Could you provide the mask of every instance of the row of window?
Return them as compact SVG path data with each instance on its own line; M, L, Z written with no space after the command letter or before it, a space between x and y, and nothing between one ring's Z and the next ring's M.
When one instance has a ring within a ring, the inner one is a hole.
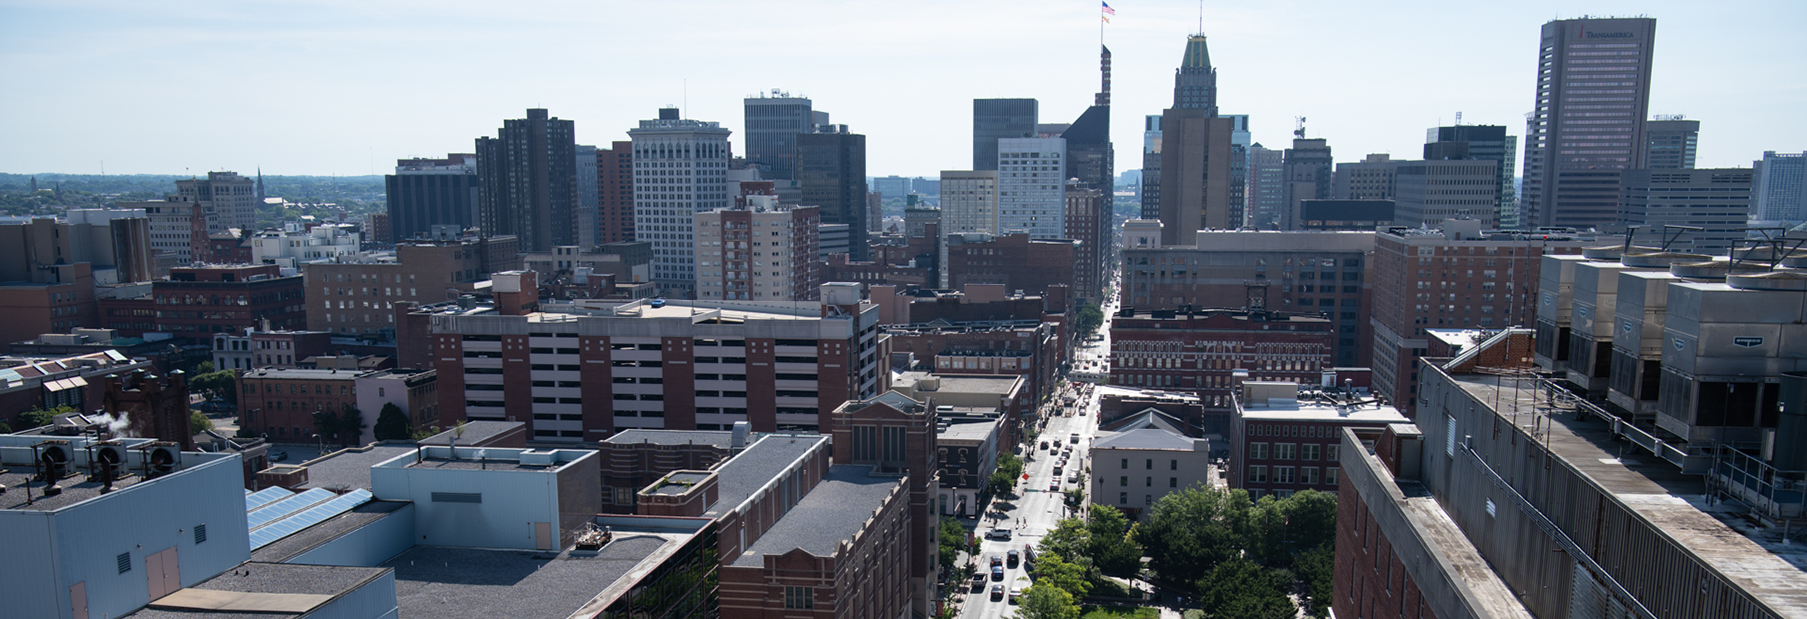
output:
M1248 468L1248 483L1265 483L1315 485L1321 484L1334 485L1339 483L1340 475L1340 467L1331 467L1323 469L1316 467L1271 466L1272 480L1269 479L1270 466L1254 465ZM1322 475L1320 482L1320 471Z
M1292 443L1273 444L1272 459L1279 460L1291 460L1295 459L1311 461L1318 461L1321 452L1328 456L1327 460L1336 461L1340 459L1340 445L1328 445L1308 444L1300 445ZM1270 455L1268 443L1250 443L1247 455L1249 460L1268 460Z

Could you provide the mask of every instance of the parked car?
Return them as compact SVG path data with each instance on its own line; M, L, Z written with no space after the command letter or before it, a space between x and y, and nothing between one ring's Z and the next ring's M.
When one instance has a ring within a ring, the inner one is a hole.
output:
M1013 605L1018 604L1018 600L1022 594L1022 590L1019 586L1010 590L1008 603Z
M981 573L974 573L972 580L972 593L979 593L985 591L986 579L985 574Z
M1078 483L1078 476L1076 472L1075 473L1069 474L1067 478L1067 483Z
M1010 550L1008 553L1008 564L1010 567L1014 567L1020 562L1020 556L1018 551L1014 550Z

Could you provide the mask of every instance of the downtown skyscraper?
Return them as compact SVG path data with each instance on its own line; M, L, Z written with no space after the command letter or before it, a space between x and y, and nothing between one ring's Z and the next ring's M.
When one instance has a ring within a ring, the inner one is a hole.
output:
M992 171L998 169L998 140L1005 138L1021 138L1036 137L1036 127L1038 120L1038 100L1030 98L1011 99L974 99L973 104L973 156L972 171Z
M632 144L633 186L635 240L649 242L653 250L653 280L663 295L694 298L696 282L696 252L694 232L695 214L725 208L730 204L726 175L730 156L729 131L716 122L681 119L677 108L660 109L658 119L640 121L638 128L628 131Z
M849 255L853 261L870 260L869 231L870 227L865 166L866 140L864 135L850 133L846 125L819 125L816 132L796 135L796 179L801 192L800 205L819 207L821 224L848 224Z
M1542 27L1535 109L1528 120L1523 179L1523 226L1529 228L1554 226L1584 228L1613 224L1617 216L1620 174L1622 170L1645 167L1643 155L1654 46L1655 18L1595 19L1585 18L1549 21Z
M1210 62L1206 39L1202 34L1189 37L1180 67L1176 70L1173 107L1164 111L1160 126L1162 143L1158 216L1162 224L1162 244L1167 245L1186 245L1200 229L1230 229L1242 226L1244 216L1239 205L1232 205L1234 119L1219 116L1216 97L1216 73Z
M496 137L479 137L476 141L479 225L485 236L516 235L522 252L545 252L557 245L578 245L579 201L573 121L550 117L546 109L527 109L527 118L506 120Z
M765 93L744 99L745 158L750 165L757 166L764 180L796 180L797 139L800 134L813 133L816 125L827 123L827 114L814 112L811 99L793 96L774 88L768 97Z
M1062 216L1071 221L1063 221L1063 236L1078 241L1078 267L1075 274L1076 295L1081 299L1096 299L1103 294L1103 274L1108 248L1113 247L1115 174L1114 167L1114 146L1110 139L1110 92L1112 55L1108 48L1100 46L1100 90L1095 95L1093 104L1062 132L1065 152L1064 180L1076 179L1080 183L1070 186L1063 182L1056 184L1061 191ZM1096 198L1075 200L1073 196L1091 196L1088 192L1097 192ZM1079 213L1074 210L1088 208L1091 213Z

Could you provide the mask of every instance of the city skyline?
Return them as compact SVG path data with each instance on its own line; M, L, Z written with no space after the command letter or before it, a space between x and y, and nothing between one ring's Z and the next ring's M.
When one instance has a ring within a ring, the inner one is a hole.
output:
M805 97L869 137L868 173L926 177L969 166L973 98L1038 98L1043 119L1075 118L1091 104L1097 87L1098 5L1078 1L1051 6L1030 3L867 5L829 11L782 11L731 2L688 12L682 31L692 44L667 45L679 30L622 3L557 6L526 15L478 5L327 3L269 8L250 16L207 2L184 10L106 3L94 5L16 4L0 10L0 57L39 95L0 102L0 133L11 147L0 153L0 171L25 172L141 174L203 174L208 170L329 175L385 174L394 160L468 150L470 137L493 132L496 121L537 106L575 122L578 144L618 142L652 107L680 105L686 118L718 122L733 132L734 153L744 155L743 98L777 88ZM1303 1L1281 7L1215 7L1204 19L1225 113L1249 114L1254 140L1275 149L1288 143L1295 115L1307 117L1307 136L1326 138L1344 161L1376 151L1416 159L1425 128L1452 124L1458 110L1467 124L1498 124L1519 135L1534 101L1538 27L1551 19L1583 16L1554 2L1509 11L1423 4L1383 10ZM1788 24L1807 16L1807 7L1775 4L1757 21L1719 7L1608 3L1587 7L1594 14L1655 16L1663 44L1656 54L1649 111L1702 121L1698 167L1748 166L1766 150L1789 152L1807 148L1807 122L1788 112L1807 104L1807 73L1790 63ZM1114 143L1140 143L1140 118L1169 106L1174 59L1200 22L1195 3L1121 3L1103 34L1114 55ZM200 96L171 96L206 74L220 80ZM1010 70L946 71L978 62ZM761 57L754 69L734 59ZM609 51L659 49L645 55Z

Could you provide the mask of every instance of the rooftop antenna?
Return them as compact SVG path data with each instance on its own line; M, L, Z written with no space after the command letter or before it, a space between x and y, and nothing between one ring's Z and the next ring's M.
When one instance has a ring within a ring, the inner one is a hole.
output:
M1458 111L1455 115L1454 125L1458 126L1462 125L1462 112Z
M1302 139L1305 137L1306 133L1305 125L1306 117L1301 116L1299 117L1295 117L1296 123L1296 128L1294 132L1295 137Z
M1204 6L1204 0L1200 0L1199 5L1199 21L1198 32L1201 37L1204 33L1203 28Z

